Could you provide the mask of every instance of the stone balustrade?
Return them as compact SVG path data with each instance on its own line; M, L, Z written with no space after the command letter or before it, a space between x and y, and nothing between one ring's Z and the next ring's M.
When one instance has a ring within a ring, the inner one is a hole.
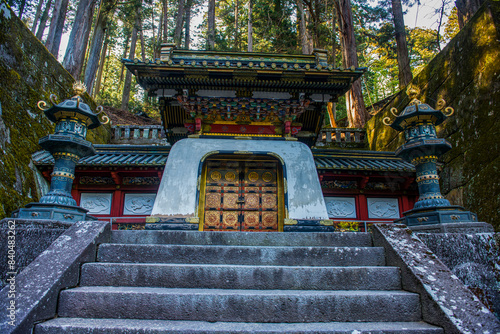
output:
M160 125L120 125L118 126L112 126L113 134L112 139L112 143L117 144L166 144L164 137L163 131L163 127Z
M323 128L321 130L316 143L316 147L333 147L356 148L363 148L365 145L366 132L364 129L354 128Z

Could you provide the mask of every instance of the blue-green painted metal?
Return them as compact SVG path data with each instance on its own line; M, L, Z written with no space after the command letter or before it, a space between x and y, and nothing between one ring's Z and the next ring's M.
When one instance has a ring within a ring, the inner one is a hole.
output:
M476 215L459 206L452 206L448 200L441 194L437 169L437 159L452 148L451 144L444 139L438 138L435 127L443 122L448 117L442 111L434 109L428 105L414 99L396 118L390 126L399 131L404 131L405 143L396 150L395 155L413 164L416 170L416 179L419 191L419 198L412 210L405 212L402 221L409 226L457 222L477 221Z
M75 177L75 167L77 162L84 157L95 155L93 144L86 140L87 129L97 127L101 125L97 114L93 113L90 107L77 95L58 104L54 103L51 108L43 109L46 116L52 121L56 123L55 133L44 137L39 140L40 146L54 157L54 164L49 192L43 196L38 203L31 203L14 213L14 218L33 219L49 219L75 222L81 220L94 220L95 218L87 214L88 210L79 207L71 194L72 185Z

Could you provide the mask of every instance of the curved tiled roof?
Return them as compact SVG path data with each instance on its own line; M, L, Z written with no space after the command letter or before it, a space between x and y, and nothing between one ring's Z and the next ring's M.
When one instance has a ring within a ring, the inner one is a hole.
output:
M317 170L348 170L381 171L414 172L414 166L407 162L395 156L393 152L360 151L348 150L322 150L312 149ZM77 166L164 166L166 162L170 150L170 146L120 145L93 145L96 149L97 154L93 156L85 157L78 162ZM39 151L31 155L35 165L50 165L54 164L54 158L46 151Z
M415 170L413 165L395 156L393 152L364 151L344 150L319 150L313 149L312 151L317 169L346 170L359 170L382 171L395 171L414 172Z
M86 157L79 160L77 166L164 166L167 160L170 147L166 146L126 145L94 145L97 154L92 156ZM31 156L35 165L50 165L54 164L54 160L50 153L46 151L38 151Z

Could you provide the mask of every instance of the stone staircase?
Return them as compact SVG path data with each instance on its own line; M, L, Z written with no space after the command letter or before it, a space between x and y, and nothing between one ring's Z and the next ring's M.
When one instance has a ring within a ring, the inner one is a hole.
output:
M400 272L398 268L385 266L384 248L372 247L371 235L367 233L247 233L160 231L113 231L110 243L99 245L96 263L87 263L82 266L79 287L60 291L57 318L38 324L34 334L82 333L276 333L442 333L442 329L422 322L419 295L401 290Z

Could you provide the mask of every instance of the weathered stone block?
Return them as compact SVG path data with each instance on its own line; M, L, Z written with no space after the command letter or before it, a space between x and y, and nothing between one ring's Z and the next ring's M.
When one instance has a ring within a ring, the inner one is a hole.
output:
M0 312L0 332L4 334L20 334L31 333L34 323L54 317L56 313L57 302L60 290L78 285L81 263L95 261L97 245L104 242L108 242L111 234L111 226L109 222L92 221L90 222L78 222L74 224L21 272L14 276L15 280L15 298L9 297L11 284L4 287L0 292L0 309L5 310L11 305L11 301L15 300L15 316L11 317L8 312Z
M421 300L423 321L442 327L446 333L496 333L500 331L500 322L471 291L467 288L414 233L403 225L395 224L374 224L373 229L374 246L385 247L387 265L400 267L401 271L403 290L419 293Z

